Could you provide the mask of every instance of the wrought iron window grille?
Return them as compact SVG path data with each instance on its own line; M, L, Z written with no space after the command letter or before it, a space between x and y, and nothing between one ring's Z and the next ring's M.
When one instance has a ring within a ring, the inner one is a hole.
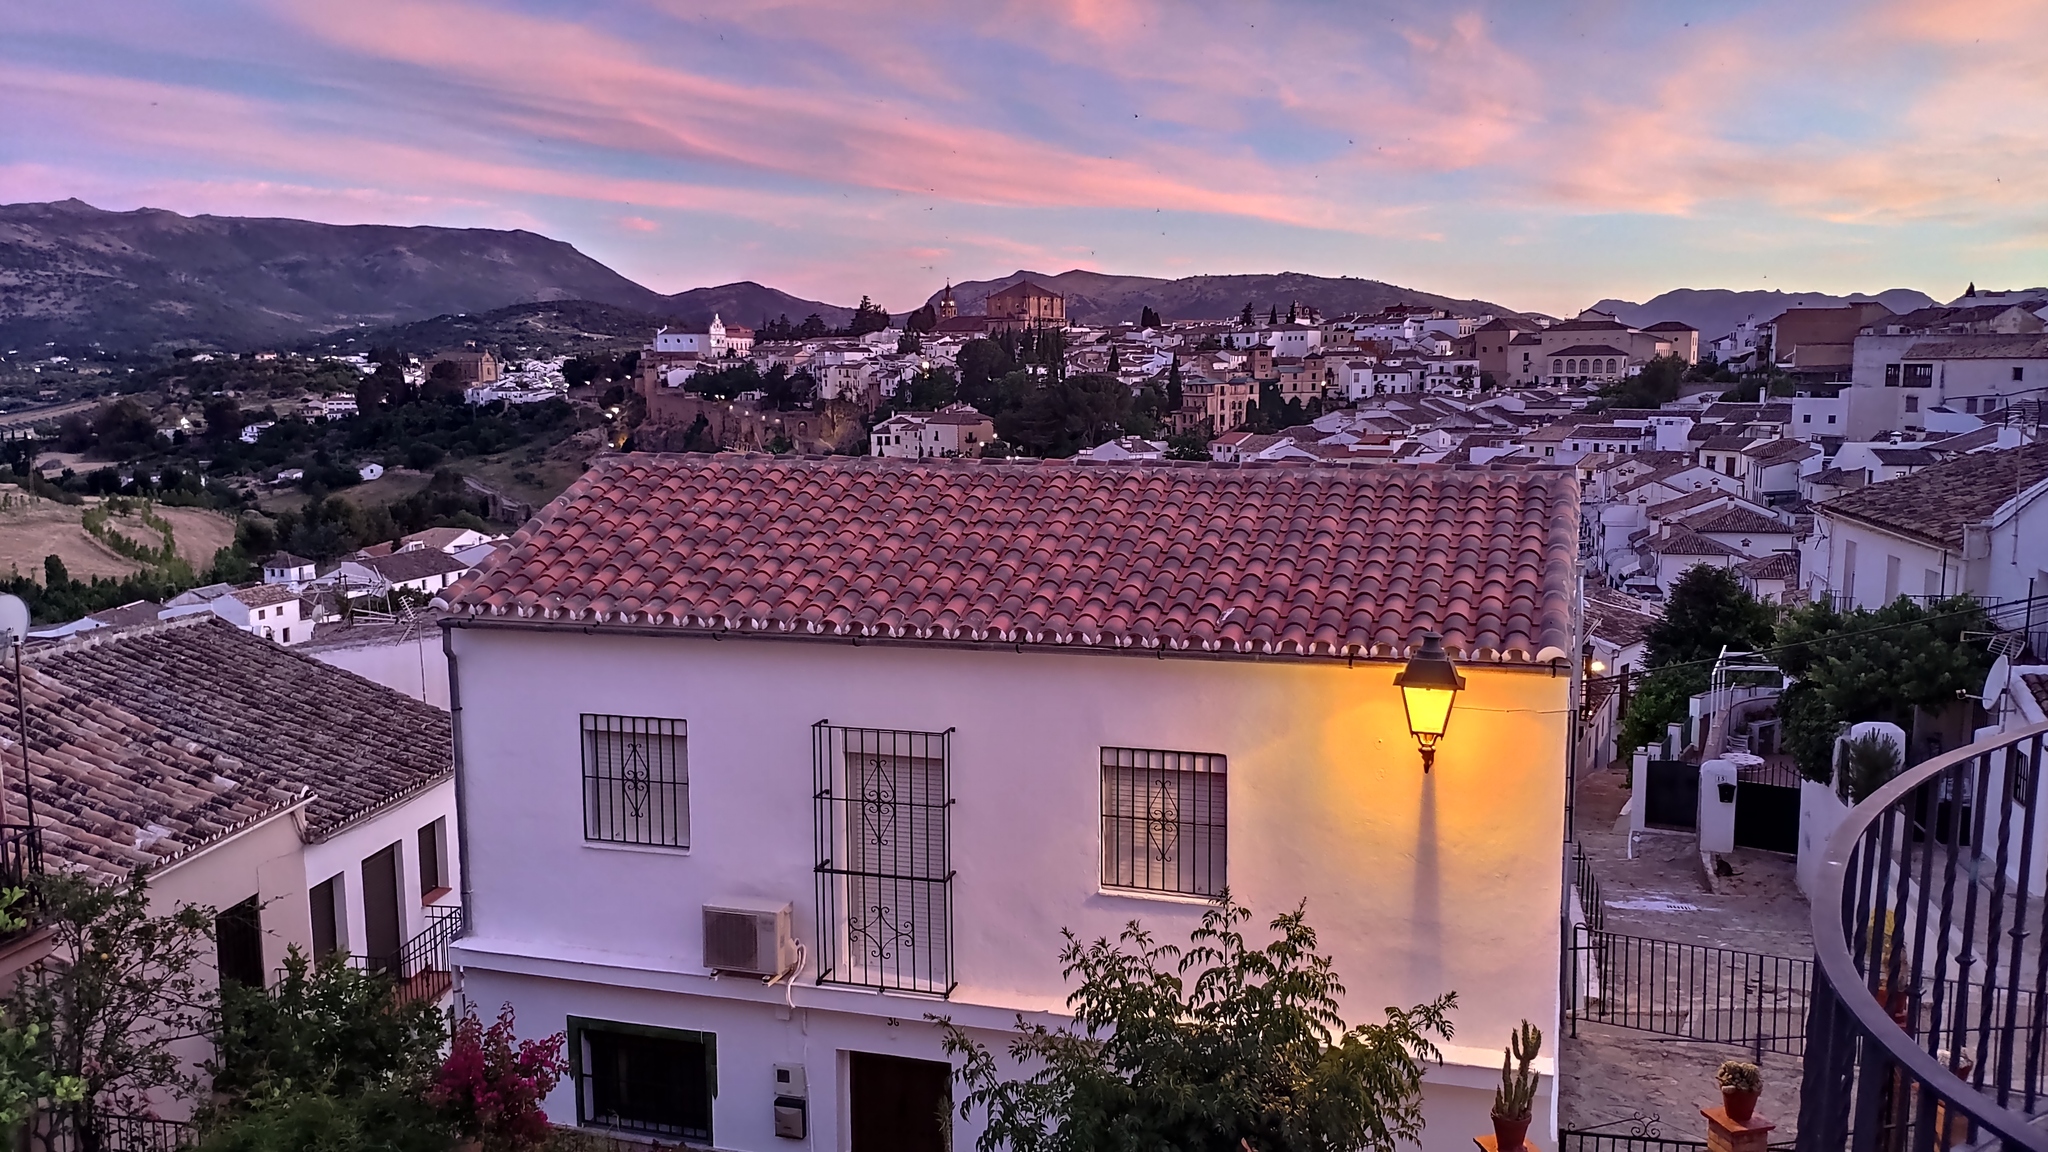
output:
M1100 760L1102 808L1102 884L1106 887L1210 897L1220 895L1227 883L1227 759L1224 755L1147 749L1103 747Z
M952 867L950 857L950 730L938 733L843 727L820 721L814 728L814 786L819 967L818 982L945 996L955 987L952 951Z
M673 719L582 714L581 721L585 838L593 841L684 848L689 847L689 811L685 721Z

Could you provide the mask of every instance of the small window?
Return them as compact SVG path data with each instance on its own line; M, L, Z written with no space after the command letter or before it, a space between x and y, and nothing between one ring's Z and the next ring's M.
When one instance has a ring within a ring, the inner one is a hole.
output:
M689 846L689 819L685 724L682 720L585 714L581 717L586 840L677 847Z
M325 964L342 950L342 876L338 874L312 887L309 891L313 954L316 963Z
M216 914L215 933L218 977L223 984L234 982L250 988L263 988L265 984L260 905L255 895Z
M1899 387L1901 382L1901 364L1885 364L1885 375L1884 386L1889 387Z
M444 817L418 829L418 852L420 893L429 900L450 888L446 857L446 823Z
M2024 380L2024 366L2013 366L2011 370L2011 381L2018 382Z
M1918 396L1909 395L1905 397L1905 412L1912 413L1918 411Z
M708 1145L712 1140L712 1099L716 1093L716 1039L714 1034L584 1020L572 1017L569 1021L571 1073L577 1085L578 1124L675 1138Z
M1826 422L1831 425L1837 423L1837 418L1836 414L1828 414Z
M1217 896L1227 883L1227 762L1223 755L1107 747L1101 749L1102 829L1102 881L1105 886L1205 896Z

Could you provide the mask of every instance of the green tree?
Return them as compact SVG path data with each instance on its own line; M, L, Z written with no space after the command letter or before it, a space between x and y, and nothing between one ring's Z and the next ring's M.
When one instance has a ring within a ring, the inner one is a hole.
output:
M993 1054L949 1020L936 1016L968 1092L959 1114L987 1116L978 1152L1078 1152L1113 1149L1201 1152L1365 1150L1384 1152L1417 1139L1422 1131L1421 1088L1425 1067L1442 1059L1435 1043L1451 1038L1454 992L1407 1010L1388 1008L1385 1023L1348 1026L1337 1009L1342 986L1301 905L1270 922L1276 939L1257 948L1244 935L1253 914L1224 895L1182 946L1159 943L1134 920L1115 944L1104 938L1086 944L1068 931L1061 957L1066 977L1077 982L1067 1001L1074 1022L1056 1028L1021 1023L1008 1051L1025 1078L1005 1079Z
M847 335L855 337L870 333L883 331L890 327L890 317L887 311L872 302L868 296L863 295L846 330Z
M1120 373L1121 367L1118 345L1111 343L1106 369L1107 373L1111 375L1116 375Z
M1689 697L1708 688L1709 670L1702 662L1716 658L1723 650L1754 651L1770 647L1774 632L1774 609L1751 596L1731 572L1699 564L1685 572L1672 587L1662 618L1649 630L1647 661L1649 673L1636 687L1618 734L1619 747L1625 751L1661 739L1669 723L1685 719Z
M1750 595L1731 571L1698 564L1681 575L1672 588L1662 617L1647 633L1647 662L1651 666L1716 658L1724 647L1734 651L1752 651L1770 647L1776 625L1773 608Z
M811 313L794 331L794 337L800 339L819 339L830 335L830 330L818 313Z
M1239 320L1241 325L1249 327L1255 323L1253 306L1252 302L1247 301L1242 310Z
M1140 328L1156 330L1163 328L1163 322L1159 313L1150 306L1144 306L1141 310L1141 315L1139 323Z
M428 1001L399 1002L390 976L363 971L335 958L316 967L294 948L288 955L282 979L270 990L229 985L222 989L215 1058L210 1067L214 1090L232 1110L307 1091L346 1097L383 1086L423 1086L435 1070L447 1031L440 1012Z
M1069 457L1079 450L1121 435L1134 406L1130 389L1114 377L1097 374L1084 374L1049 381L1030 395L1021 408L996 416L998 432L1007 440L1020 445L1033 454L1051 457Z
M954 370L944 366L937 366L920 371L899 386L894 405L898 410L919 411L934 411L956 402L958 398L958 385Z
M1166 401L1168 411L1176 412L1182 407L1184 400L1184 387L1177 355L1171 360L1167 376Z
M1799 678L1798 691L1789 691L1779 707L1787 735L1804 776L1824 782L1833 777L1833 739L1843 725L1872 720L1892 722L1911 732L1915 711L1936 712L1981 689L1992 659L1984 645L1965 638L1994 631L1982 608L1970 597L1951 598L1923 606L1903 597L1878 608L1837 612L1825 600L1809 604L1791 614L1779 632L1776 662L1785 673Z
M101 1115L145 1112L155 1095L196 1100L201 1087L176 1050L179 1043L208 1034L217 1012L214 980L201 974L200 959L211 950L213 919L209 910L185 904L162 916L151 912L146 872L137 868L125 883L103 884L82 876L46 874L37 880L38 923L51 934L54 954L64 962L42 966L39 979L22 981L8 1001L8 1019L36 1025L43 1041L42 1056L52 1073L77 1084L77 1100L52 1109L60 1123L51 1126L43 1140L55 1152L65 1130L77 1135L79 1147L99 1147Z
M1683 358L1674 354L1667 354L1647 361L1638 374L1627 377L1603 389L1602 396L1610 406L1632 408L1656 408L1678 398L1680 384L1690 366Z
M33 1116L40 1102L50 1099L60 1106L77 1105L83 1098L85 1086L78 1078L58 1075L50 1066L45 1049L43 1025L33 1020L0 1025L0 1138L15 1140L23 1123ZM27 922L12 910L28 895L22 888L0 889L0 931L15 932L27 926Z

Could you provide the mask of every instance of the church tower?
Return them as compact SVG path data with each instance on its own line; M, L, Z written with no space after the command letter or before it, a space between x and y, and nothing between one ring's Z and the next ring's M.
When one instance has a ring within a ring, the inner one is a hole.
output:
M937 304L937 318L941 320L954 319L957 315L957 306L949 279Z

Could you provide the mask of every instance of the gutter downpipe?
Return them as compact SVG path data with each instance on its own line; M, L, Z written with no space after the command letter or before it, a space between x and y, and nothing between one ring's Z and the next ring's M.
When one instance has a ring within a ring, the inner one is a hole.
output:
M452 645L453 627L445 622L442 626L444 656L448 662L454 784L456 803L458 864L461 873L459 894L463 915L463 925L456 938L471 934L474 924L472 902L473 891L470 861L469 818L467 809L465 760L463 753L462 718L457 657Z

